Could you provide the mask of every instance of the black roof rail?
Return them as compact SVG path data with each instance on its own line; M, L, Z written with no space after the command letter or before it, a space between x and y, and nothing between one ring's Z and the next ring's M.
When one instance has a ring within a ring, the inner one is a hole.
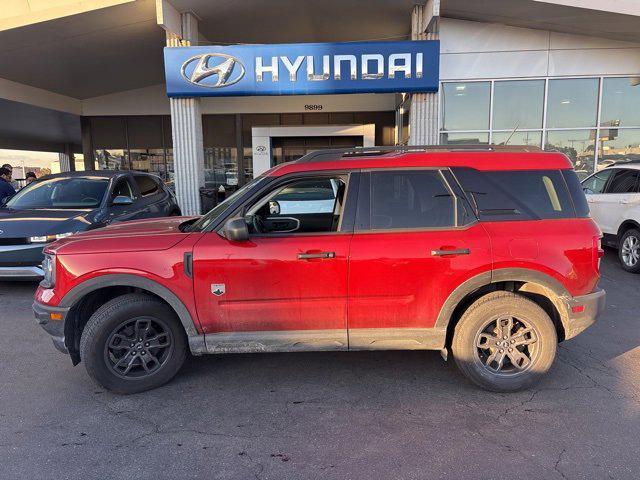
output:
M513 145L514 146L466 144L454 144L450 145L392 146L358 147L339 149L327 149L314 151L307 154L297 160L298 163L317 162L326 161L339 160L351 157L378 156L390 153L404 153L440 151L450 152L463 151L492 151L515 152L539 152L543 150L538 147L525 145L521 146Z

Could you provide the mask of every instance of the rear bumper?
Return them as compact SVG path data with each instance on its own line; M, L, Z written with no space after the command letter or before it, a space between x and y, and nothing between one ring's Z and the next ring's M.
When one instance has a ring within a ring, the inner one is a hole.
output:
M565 333L565 340L575 337L593 324L604 310L606 295L604 289L599 289L590 294L581 296L577 296L567 301L567 309L568 315L567 319L563 321Z
M65 337L64 332L65 322L70 308L60 307L54 307L42 304L38 302L34 302L33 309L36 320L45 331L50 335L51 335L54 346L61 352L67 354L69 353L65 343ZM56 314L61 319L52 319L51 314Z

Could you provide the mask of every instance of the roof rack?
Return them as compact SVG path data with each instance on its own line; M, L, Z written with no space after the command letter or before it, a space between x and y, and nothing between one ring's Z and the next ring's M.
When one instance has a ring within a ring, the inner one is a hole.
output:
M378 156L390 153L437 152L476 151L528 152L539 152L543 150L539 147L525 145L519 146L515 145L511 146L493 145L463 144L455 144L453 145L393 146L357 147L341 149L328 149L311 152L298 159L297 163L317 162L347 159L351 157Z

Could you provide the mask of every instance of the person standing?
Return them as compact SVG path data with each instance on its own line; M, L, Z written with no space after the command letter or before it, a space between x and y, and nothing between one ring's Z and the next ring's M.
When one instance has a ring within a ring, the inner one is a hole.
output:
M15 194L15 190L11 183L11 171L4 166L0 168L0 202L2 202Z
M30 171L26 173L25 178L26 185L24 186L28 185L34 181L37 180L37 177L35 173Z

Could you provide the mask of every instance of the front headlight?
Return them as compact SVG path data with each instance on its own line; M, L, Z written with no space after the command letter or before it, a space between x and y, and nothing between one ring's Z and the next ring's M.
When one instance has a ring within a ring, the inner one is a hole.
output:
M50 288L54 287L55 283L55 255L49 254L45 254L45 257L42 263L42 268L44 273L44 277L40 284L43 288Z
M34 236L29 238L30 243L46 243L54 241L58 239L64 238L69 236L77 232L68 232L66 233L62 233L53 235L41 236Z

